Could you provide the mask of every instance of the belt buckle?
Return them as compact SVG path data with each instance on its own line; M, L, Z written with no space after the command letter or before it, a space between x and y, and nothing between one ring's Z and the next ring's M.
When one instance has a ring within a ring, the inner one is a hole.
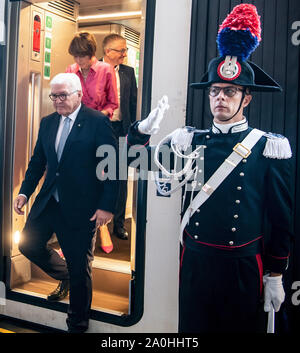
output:
M234 146L233 150L243 158L247 158L251 153L251 150L250 150L246 147L241 144L242 143L238 143ZM246 153L244 154L240 151L238 151L238 148L241 147L245 150L246 150Z

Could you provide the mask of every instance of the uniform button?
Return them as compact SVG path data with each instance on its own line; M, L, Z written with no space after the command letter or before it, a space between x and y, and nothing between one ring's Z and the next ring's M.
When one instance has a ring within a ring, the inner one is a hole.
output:
M245 175L242 171L240 174L241 178L242 177Z
M242 187L240 186L238 186L237 189L238 190L240 191L241 189L242 191Z
M236 200L235 202L236 204L240 204L240 200Z
M243 159L242 161L243 163L247 163L247 159Z
M56 176L59 176L59 173L57 171Z
M196 212L199 213L200 211L200 209L197 209Z
M233 227L231 230L233 232L235 232L237 229Z
M199 173L202 173L204 171L201 169L199 169Z
M194 239L198 239L198 235L194 235Z
M236 213L233 217L236 219L239 217Z
M206 135L206 139L210 139L210 135Z
M199 226L199 222L195 222L195 226Z
M204 160L204 157L200 157L200 160Z
M235 243L233 241L229 241L229 245L233 245Z

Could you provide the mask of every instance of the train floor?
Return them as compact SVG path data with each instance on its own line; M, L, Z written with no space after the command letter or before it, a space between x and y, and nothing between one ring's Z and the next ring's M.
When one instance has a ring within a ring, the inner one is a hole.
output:
M129 232L129 240L122 240L116 237L113 233L110 224L109 228L114 248L112 252L107 254L100 250L100 243L99 236L97 236L92 273L93 281L93 294L92 309L98 310L119 315L127 314L129 309L129 289L131 277L130 248L131 238L130 219L126 220L126 227ZM46 299L47 295L55 289L58 282L48 276L35 265L31 263L31 279L23 283L18 283L12 286L13 291L33 296L37 296ZM58 242L50 245L58 250L59 247ZM61 302L68 303L68 297Z

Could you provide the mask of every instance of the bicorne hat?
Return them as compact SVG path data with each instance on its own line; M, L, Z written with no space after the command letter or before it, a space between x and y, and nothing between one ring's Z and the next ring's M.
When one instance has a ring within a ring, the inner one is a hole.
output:
M271 92L278 91L282 91L280 85L257 65L247 60L251 54L257 47L261 39L261 32L260 17L255 6L251 4L240 4L234 8L230 14L226 18L219 29L217 40L219 54L220 56L211 60L208 67L208 71L205 73L200 82L190 84L191 88L202 89L210 86L214 83L230 83L250 88L251 91L267 91Z

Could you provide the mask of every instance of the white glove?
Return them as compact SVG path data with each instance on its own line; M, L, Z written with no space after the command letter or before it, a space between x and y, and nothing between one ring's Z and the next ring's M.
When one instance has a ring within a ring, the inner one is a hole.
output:
M163 96L158 102L158 104L156 108L151 111L147 118L141 121L138 126L138 131L143 134L156 134L159 130L159 125L161 122L163 118L165 111L165 110L169 109L168 101L168 97L167 96Z
M276 312L278 312L282 303L284 302L285 297L285 293L283 288L282 279L282 275L272 277L268 275L263 276L264 290L264 311L267 312L271 311L272 305Z

